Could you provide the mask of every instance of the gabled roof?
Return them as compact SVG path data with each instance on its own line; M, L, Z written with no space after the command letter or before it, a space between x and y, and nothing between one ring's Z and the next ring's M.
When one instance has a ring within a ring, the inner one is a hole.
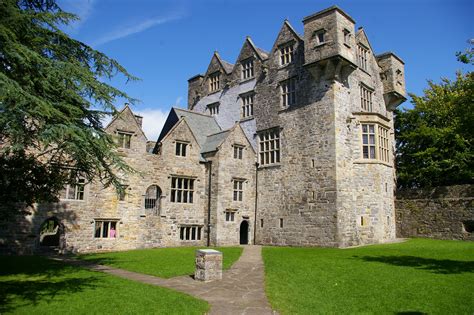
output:
M125 105L123 109L119 111L107 125L104 129L105 130L109 128L117 119L125 113L128 112L131 116L138 129L145 138L146 139L148 140L140 124L137 120L137 118L136 116L131 109L128 103L125 103Z
M300 40L303 40L301 36L300 36L292 26L286 18L282 27L283 29L283 26L287 26L289 29L294 35L296 37Z
M199 145L201 149L206 141L207 135L216 133L221 131L221 129L217 123L213 116L203 114L182 109L178 108L172 108L166 120L162 130L158 138L157 143L155 147L154 152L156 152L159 144L178 122L183 117L185 121Z
M256 46L255 45L249 35L248 37L247 35L246 40L248 42L255 52L260 59L263 60L267 59L269 55L269 53L260 48L259 48Z
M202 147L201 148L201 154L216 151L218 147L222 144L229 134L231 130L225 130L214 134L208 135L206 141Z
M368 39L367 35L365 31L362 27L359 27L359 28L356 33L356 40L357 38L360 42L361 39L365 41L367 43L368 49L369 47L373 55L375 55L374 51L371 46L370 42ZM363 44L365 45L364 41Z
M222 59L217 51L215 51L213 57L217 58L218 61L226 73L229 74L232 72L234 65ZM211 61L212 63L212 58Z

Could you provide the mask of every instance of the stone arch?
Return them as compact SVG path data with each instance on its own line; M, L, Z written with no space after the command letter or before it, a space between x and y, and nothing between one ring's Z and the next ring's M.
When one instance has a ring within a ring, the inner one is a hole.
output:
M162 192L161 188L157 185L150 185L146 190L144 202L145 210L154 210L157 214L160 210L161 206L161 200Z
M44 220L40 227L39 232L39 240L38 244L42 247L56 247L61 248L63 243L64 235L64 229L60 221L55 217L51 217L45 220Z
M242 245L247 245L249 242L249 224L248 220L243 220L240 225L239 233L240 237L240 242L238 242Z

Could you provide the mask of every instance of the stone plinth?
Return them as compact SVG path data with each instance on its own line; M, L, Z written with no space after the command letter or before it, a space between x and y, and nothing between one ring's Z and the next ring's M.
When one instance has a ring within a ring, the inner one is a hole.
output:
M216 250L210 249L200 249L196 251L196 259L195 280L203 281L207 281L218 280L222 279L222 263L223 257L222 253Z

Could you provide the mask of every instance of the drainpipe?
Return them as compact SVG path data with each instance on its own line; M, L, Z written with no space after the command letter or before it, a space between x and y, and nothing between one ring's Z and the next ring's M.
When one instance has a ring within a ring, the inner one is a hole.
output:
M257 209L258 191L258 167L259 165L257 161L255 164L255 200L254 225L254 229L253 244L256 245L256 237L257 219Z
M207 227L207 247L210 247L210 241L211 223L210 224L211 217L211 191L212 171L212 161L208 161L209 168L208 179L208 208Z

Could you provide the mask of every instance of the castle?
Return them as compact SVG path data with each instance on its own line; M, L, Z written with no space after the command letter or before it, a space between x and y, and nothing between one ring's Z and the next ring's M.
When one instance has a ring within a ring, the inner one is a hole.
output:
M188 80L188 109L172 108L157 142L148 141L141 127L142 117L136 116L127 105L105 129L117 139L118 152L130 166L140 173L123 174L123 194L94 182L86 184L79 176L76 183L65 187L59 203L37 206L33 214L17 224L15 232L9 234L11 246L25 251L43 245L58 245L61 251L86 252L168 246L249 244L340 247L389 241L395 238L394 190L395 186L393 110L405 100L404 62L392 52L375 55L363 28L355 29L355 21L338 7L331 7L303 18L304 34L300 35L285 20L270 51L261 50L247 36L235 64L227 63L215 52L205 73L194 76Z

